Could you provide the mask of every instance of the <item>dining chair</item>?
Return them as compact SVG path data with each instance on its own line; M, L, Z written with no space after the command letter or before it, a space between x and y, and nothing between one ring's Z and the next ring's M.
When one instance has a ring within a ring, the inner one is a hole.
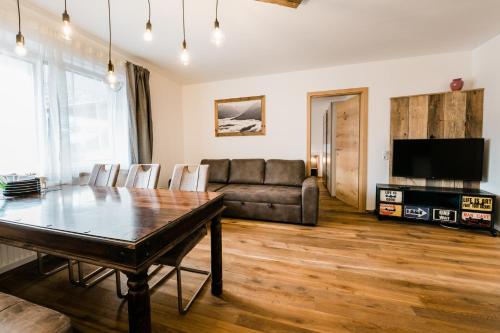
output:
M79 261L73 261L68 261L69 273L69 278L71 283L77 285L87 288L91 287L115 273L115 271L104 267L100 267L87 274L84 274L83 263ZM91 186L108 187L115 187L120 169L120 164L95 164L90 175L87 185ZM77 269L77 278L75 278L73 267L76 263Z
M155 275L159 270L165 266L173 267L170 271L158 279L150 288L151 291L175 274L177 279L177 296L178 310L180 314L186 314L189 309L208 281L211 276L211 272L190 267L182 266L182 261L191 251L207 234L207 226L205 225L196 230L192 234L169 251L157 260L158 265L148 277L148 280ZM176 190L196 192L205 192L207 187L209 165L192 165L180 164L175 166L170 187L170 190ZM184 271L205 275L204 279L188 302L186 306L183 305L183 300L181 272ZM126 297L121 290L120 274L117 274L117 293L118 297L122 298Z
M172 190L188 191L205 192L207 187L208 181L208 165L198 165L178 164L175 165L169 189Z
M120 164L95 164L89 178L88 185L93 186L102 186L115 187L118 176L120 169Z
M87 185L96 186L107 186L114 187L117 179L120 168L120 164L95 164L89 177ZM76 263L78 266L78 273L82 280L89 279L103 271L94 271L94 272L84 277L80 266L80 262L74 262L72 261L57 267L49 271L44 271L43 254L37 251L37 261L39 273L45 276L50 276L68 267L70 268L70 281L74 284L80 284L73 277L72 265ZM86 174L80 173L80 178ZM112 274L112 272L108 276Z
M130 167L130 169L125 183L125 187L130 188L155 189L157 186L161 169L160 164L135 164Z

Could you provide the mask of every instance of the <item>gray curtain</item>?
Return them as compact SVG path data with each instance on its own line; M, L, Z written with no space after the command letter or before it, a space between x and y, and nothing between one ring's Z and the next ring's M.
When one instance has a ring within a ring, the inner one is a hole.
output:
M127 92L130 114L130 131L131 163L148 164L152 163L153 141L152 117L149 78L150 73L147 69L127 62L126 66L127 72Z

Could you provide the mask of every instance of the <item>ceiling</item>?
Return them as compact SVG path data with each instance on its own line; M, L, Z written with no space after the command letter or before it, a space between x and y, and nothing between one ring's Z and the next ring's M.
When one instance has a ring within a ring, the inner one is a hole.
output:
M220 0L219 19L226 36L225 46L217 49L210 42L210 33L213 26L215 7L215 0L186 0L186 21L188 46L191 54L191 64L185 68L178 59L182 40L181 0L151 0L154 40L150 43L143 42L142 36L147 18L147 0L112 0L112 10L114 43L119 47L164 69L176 80L183 83L194 83L339 65L447 52L471 50L500 33L500 0L306 0L296 9L250 0ZM107 39L107 0L68 0L68 9L73 24L103 39ZM63 10L63 0L27 0L59 16Z

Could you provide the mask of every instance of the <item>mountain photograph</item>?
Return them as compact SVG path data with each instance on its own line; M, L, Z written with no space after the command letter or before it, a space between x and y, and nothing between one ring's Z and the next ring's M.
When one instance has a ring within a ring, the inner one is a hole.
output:
M217 131L217 135L225 136L232 135L258 135L263 134L263 128L262 124L264 108L264 96L261 96L253 98L243 98L227 100L216 101L217 122L216 127Z

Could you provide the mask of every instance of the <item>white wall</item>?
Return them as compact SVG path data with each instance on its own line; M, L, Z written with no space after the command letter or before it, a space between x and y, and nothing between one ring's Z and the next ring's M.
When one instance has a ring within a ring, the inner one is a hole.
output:
M369 87L368 167L368 192L367 209L374 209L375 195L375 183L388 182L388 164L383 159L383 152L389 148L390 97L435 92L448 91L451 79L462 76L468 83L472 79L471 52L463 52L351 65L320 69L230 80L183 86L182 91L184 126L184 157L187 162L197 163L203 158L247 158L256 157L265 158L306 159L306 122L307 92L360 87ZM214 137L214 99L249 96L266 95L267 103L266 110L267 132L266 136L242 137Z
M500 196L500 133L499 129L500 123L500 35L476 49L472 54L473 72L476 87L485 88L484 115L484 121L483 136L487 140L489 148L487 171L488 169L487 180L481 184L481 188L494 193ZM500 214L497 214L497 228L500 227ZM500 201L496 203L500 204Z
M174 165L178 163L183 163L184 159L183 134L182 136L183 126L181 85L175 82L170 80L160 73L155 72L151 72L150 82L153 124L153 159L154 163L158 163L162 166L160 177L159 186L166 187L172 174Z

